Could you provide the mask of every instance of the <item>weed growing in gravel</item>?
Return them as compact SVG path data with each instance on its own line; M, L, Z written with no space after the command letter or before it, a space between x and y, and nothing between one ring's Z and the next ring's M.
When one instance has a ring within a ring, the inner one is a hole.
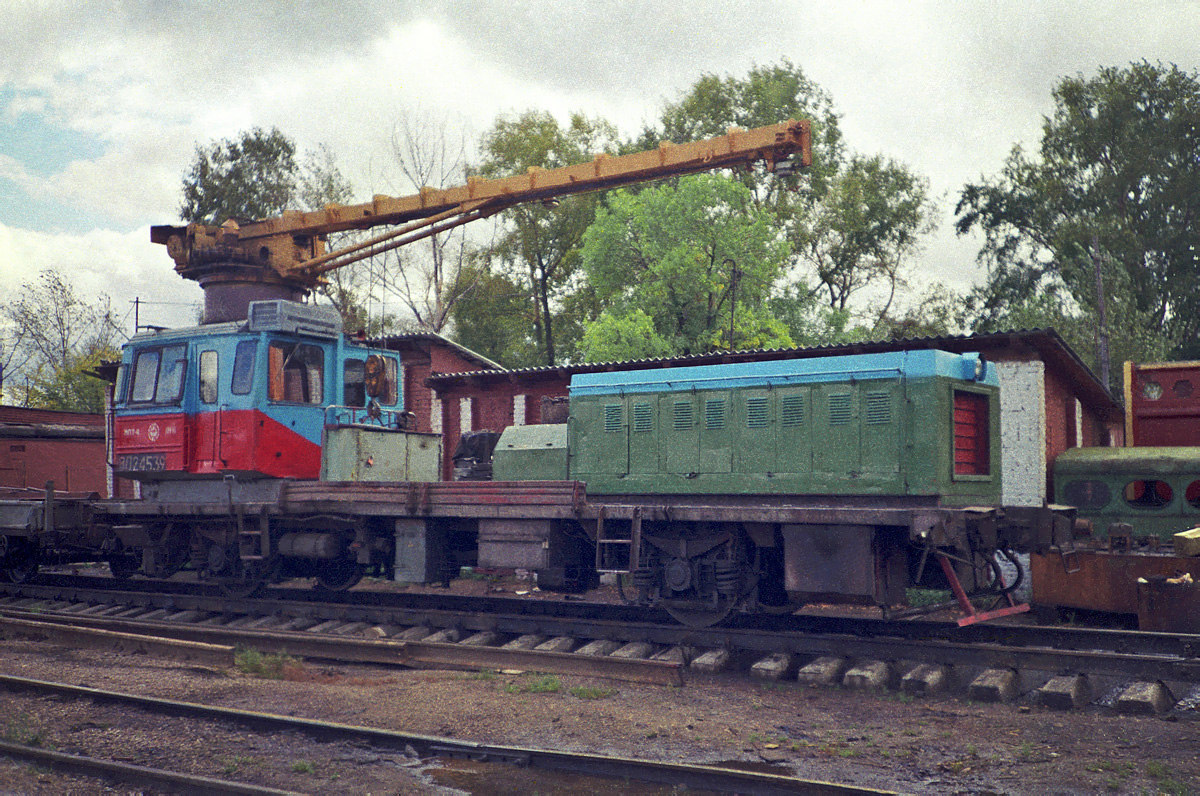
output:
M580 699L590 700L603 699L614 695L618 692L614 688L591 687L572 687L569 691L572 695Z
M254 649L243 649L235 652L235 667L243 673L267 679L283 679L286 667L290 664L294 665L298 663L298 659L287 655L277 654L264 654Z
M1152 760L1147 762L1145 768L1145 775L1149 778L1155 780L1155 789L1158 793L1167 794L1171 796L1181 796L1195 792L1194 788L1186 782L1176 778L1176 772L1161 762Z
M290 768L293 773L304 774L315 774L315 766L312 762L305 760L297 760L292 763Z
M922 607L944 603L951 599L951 593L947 590L943 590L916 588L910 588L906 590L906 597L910 607Z
M33 727L29 716L25 714L20 714L6 724L3 732L0 736L4 741L32 747L46 747L46 740L43 728Z
M241 770L243 766L248 766L256 762L253 757L243 756L236 756L232 757L223 758L223 767L222 772L226 775L231 775Z
M512 694L529 693L533 694L540 693L558 693L561 689L561 681L554 675L541 675L531 680L511 683L505 687L505 692Z
M471 680L488 681L495 680L498 676L495 671L487 670L483 670L478 672L473 672L466 675L466 679Z

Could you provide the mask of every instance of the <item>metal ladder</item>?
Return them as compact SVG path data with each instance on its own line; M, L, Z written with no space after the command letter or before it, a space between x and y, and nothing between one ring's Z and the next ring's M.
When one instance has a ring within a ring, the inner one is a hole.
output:
M269 522L265 507L261 510L255 527L248 526L240 504L236 511L237 533L239 558L244 561L262 561L270 555L270 543Z
M596 549L595 566L598 573L629 574L636 568L640 551L641 523L642 519L640 506L633 507L629 537L606 535L610 527L606 522L608 506L602 506L598 509L596 532ZM622 549L624 553L625 568L620 567Z

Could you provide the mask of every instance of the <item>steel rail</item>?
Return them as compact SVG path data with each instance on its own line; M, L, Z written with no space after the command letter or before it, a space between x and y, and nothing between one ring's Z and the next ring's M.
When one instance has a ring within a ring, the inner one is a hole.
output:
M424 595L393 595L359 591L325 596L323 602L299 602L301 595L311 600L310 592L275 590L273 596L287 599L234 602L224 598L194 594L117 593L108 596L128 603L165 608L338 619L382 625L424 625L516 634L536 633L769 653L784 652L801 655L838 655L963 665L967 664L1200 682L1200 637L1191 635L1009 625L978 625L960 629L950 623L906 622L814 616L754 617L729 627L687 628L643 610L607 605L522 600L514 598L428 598ZM33 599L74 599L69 590L24 585L17 590Z
M325 635L302 631L288 632L129 619L90 617L0 608L0 635L6 631L27 635L62 633L75 642L85 641L80 629L106 632L117 642L157 652L164 651L155 641L170 638L190 644L178 650L167 648L165 652L192 659L218 655L221 650L248 648L263 652L347 662L403 666L411 668L519 670L598 677L645 684L679 686L683 684L682 666L677 663L631 658L621 658L447 643L360 638L346 635Z
M750 772L716 766L662 762L642 759L473 742L457 739L315 720L234 708L227 708L5 675L0 675L0 687L126 705L161 714L231 723L261 731L302 733L318 741L356 743L402 750L411 745L422 757L457 757L608 777L627 778L682 787L738 793L773 794L879 794L891 792L765 773Z
M299 796L296 792L131 764L60 752L8 742L0 740L0 756L23 761L63 772L131 785L192 796Z

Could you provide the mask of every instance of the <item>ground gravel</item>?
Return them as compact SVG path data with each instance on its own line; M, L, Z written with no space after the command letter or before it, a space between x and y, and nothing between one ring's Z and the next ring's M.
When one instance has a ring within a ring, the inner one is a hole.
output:
M484 742L679 761L754 765L795 776L917 793L1190 793L1200 791L1200 722L1114 716L1100 709L1066 713L1016 705L982 705L951 698L917 698L755 682L736 676L690 680L682 687L644 686L592 678L349 667L298 661L286 666L280 680L236 669L220 670L139 656L91 651L10 639L0 647L0 670L7 674L190 701ZM237 727L160 717L91 702L0 691L0 733L5 739L72 752L313 793L581 793L579 783L524 778L530 773L457 764L447 770L428 766L401 753L317 743L291 734L265 735ZM0 759L0 793L136 793L78 777L65 777ZM630 783L617 783L611 793L635 792Z

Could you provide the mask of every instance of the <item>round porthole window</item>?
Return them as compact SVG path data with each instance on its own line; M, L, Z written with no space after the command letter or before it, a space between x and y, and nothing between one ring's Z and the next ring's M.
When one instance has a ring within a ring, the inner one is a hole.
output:
M1063 494L1059 499L1067 504L1083 509L1098 509L1104 506L1110 501L1111 491L1108 485L1101 481L1095 480L1079 480L1070 482L1063 488Z
M1200 509L1200 480L1190 482L1185 491L1185 501L1194 508Z
M1153 479L1134 480L1126 484L1124 491L1125 500L1131 507L1146 509L1153 509L1165 507L1171 502L1173 495L1170 485L1163 481Z

